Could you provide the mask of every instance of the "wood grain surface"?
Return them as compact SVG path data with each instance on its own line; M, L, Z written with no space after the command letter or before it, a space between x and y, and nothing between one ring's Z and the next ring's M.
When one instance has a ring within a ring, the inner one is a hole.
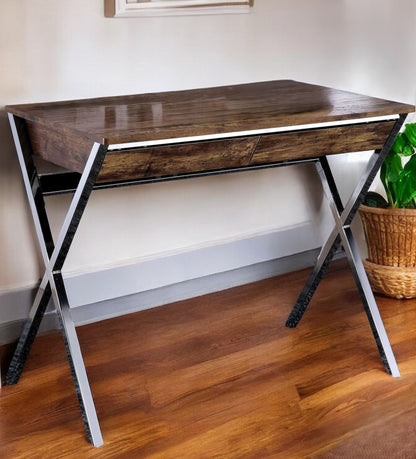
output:
M288 80L274 81L180 91L46 103L8 106L7 111L26 120L34 154L72 171L82 172L94 142L108 145L129 142L143 142L199 136L223 135L244 132L326 122L340 121L413 112L413 106L299 82ZM251 156L238 148L238 142L233 143L229 153L225 155L221 143L215 150L201 142L190 147L182 145L160 149L160 155L144 150L129 153L114 151L106 160L100 181L116 181L122 179L123 172L129 171L123 179L140 178L151 175L153 169L155 176L166 174L181 174L183 169L193 171L197 169L203 171L250 165ZM254 158L254 164L263 164L271 155L273 162L322 154L338 153L367 150L380 145L386 137L387 125L382 123L379 128L373 125L340 129L339 131L325 130L313 134L272 135L262 137L259 152ZM167 166L167 160L174 160L178 167Z
M265 164L281 161L299 160L309 158L316 158L321 156L351 152L369 151L382 148L393 127L394 122L384 122L382 123L373 123L343 127L337 127L279 134L271 134L266 136L262 136L251 161L250 165Z
M401 378L391 378L383 367L352 277L343 261L332 264L313 300L309 311L296 329L285 328L284 322L310 270L301 271L162 307L79 327L78 332L105 442L103 447L95 449L86 440L62 340L57 332L37 338L19 385L2 387L0 397L0 457L5 459L28 458L182 458L254 458L371 457L372 448L386 452L388 458L412 457L400 455L405 441L414 441L412 435L394 437L395 425L416 411L416 300L401 301L378 297L377 301L402 374ZM367 438L377 438L377 445L365 444ZM353 447L364 442L362 454ZM342 451L342 456L331 455L331 451Z
M127 180L148 177L157 177L225 169L247 166L250 162L252 156L259 139L259 137L242 138L167 146L163 146L115 151L111 151L107 154L99 176L98 181L108 181Z
M324 122L344 120L413 112L413 106L324 87L288 80L273 81L179 91L58 102L8 106L5 110L26 119L65 129L79 136L107 145L119 143L216 134Z

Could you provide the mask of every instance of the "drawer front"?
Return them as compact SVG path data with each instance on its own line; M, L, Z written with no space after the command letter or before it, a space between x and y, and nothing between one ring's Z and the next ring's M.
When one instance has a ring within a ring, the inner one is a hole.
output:
M115 182L119 181L137 179L145 177L148 167L151 155L148 149L142 149L138 150L130 150L108 151L97 179L97 182Z
M108 152L99 176L99 182L168 176L238 167L247 166L260 137L246 137L236 139L185 144L114 151Z
M269 164L286 161L316 158L324 155L380 149L396 123L392 121L375 123L273 134L259 136L165 146L158 146L108 152L98 178L98 182L108 182L177 175L199 172ZM37 123L26 122L34 154L72 171L82 172L92 147L91 140L62 134L51 128L46 129Z
M326 155L352 152L356 152L379 149L383 146L395 123L393 120L388 122L370 123L365 124L294 132L278 134L263 135L260 140L252 159L250 165L258 165L290 160L314 158Z

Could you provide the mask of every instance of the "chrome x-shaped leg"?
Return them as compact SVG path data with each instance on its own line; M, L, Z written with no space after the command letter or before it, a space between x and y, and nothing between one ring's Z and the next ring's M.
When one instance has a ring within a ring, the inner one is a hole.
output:
M9 119L23 176L24 183L30 206L45 266L45 272L30 312L29 317L26 321L6 376L6 384L16 384L19 379L45 311L51 297L56 311L66 349L72 375L88 439L95 446L103 445L103 441L86 372L74 324L72 318L62 275L62 268L103 161L108 148L95 142L68 211L57 240L56 245L54 245L46 212L45 205L32 155L24 121L9 114Z
M341 245L345 251L379 351L382 360L388 373L395 377L399 377L400 373L389 341L370 285L350 226L368 190L392 145L404 121L405 116L400 116L382 150L374 152L370 158L365 171L361 177L344 209L328 163L326 157L321 158L315 163L319 175L335 221L335 226L319 255L316 264L287 320L286 325L291 328L296 327L306 310L326 270L334 255Z

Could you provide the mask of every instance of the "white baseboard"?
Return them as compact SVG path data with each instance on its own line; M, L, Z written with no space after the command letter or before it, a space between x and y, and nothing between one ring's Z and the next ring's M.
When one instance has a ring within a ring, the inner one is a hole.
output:
M310 224L296 226L296 227L254 237L138 263L90 273L68 276L65 280L69 301L71 305L74 322L79 325L145 309L251 282L313 265L321 242ZM11 342L18 337L23 320L27 315L35 293L34 289L0 293L0 344ZM56 328L55 314L51 311L44 316L41 331Z
M309 222L269 233L253 236L247 238L196 249L181 253L172 254L141 262L88 273L65 275L65 281L69 302L73 309L88 304L126 296L216 274L281 258L314 249L321 245L320 237L316 228Z
M182 282L138 293L87 305L72 309L72 316L76 326L139 311L210 293L223 290L300 269L313 266L318 254L318 249L310 251L233 270Z

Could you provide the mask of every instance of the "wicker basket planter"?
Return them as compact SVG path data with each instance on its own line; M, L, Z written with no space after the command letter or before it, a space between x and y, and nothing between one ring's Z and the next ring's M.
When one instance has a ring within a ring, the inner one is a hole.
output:
M416 209L388 208L375 208L362 205L360 209L360 216L362 221L368 249L368 259L364 263L373 291L395 298L411 298L416 297Z

